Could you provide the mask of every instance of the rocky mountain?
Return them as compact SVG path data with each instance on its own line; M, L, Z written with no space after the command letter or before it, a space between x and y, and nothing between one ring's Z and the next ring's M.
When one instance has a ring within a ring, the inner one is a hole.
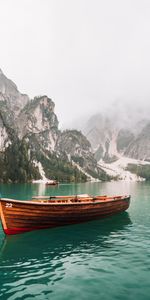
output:
M39 144L42 149L49 151L54 151L59 132L58 127L58 121L57 117L54 112L54 108L55 106L53 101L46 96L41 96L43 97L36 97L32 100L23 108L18 116L17 121L18 133L20 140L24 137L28 138L31 144L33 139L36 140L36 144Z
M5 76L1 69L0 70L0 101L2 101L6 102L8 107L9 107L10 111L13 111L13 113L16 117L18 115L20 111L29 101L29 97L26 95L19 92L16 85L9 79Z
M93 153L95 158L100 166L109 174L113 176L117 176L123 179L133 177L129 173L125 174L125 169L128 169L128 164L130 164L130 169L136 173L137 167L134 166L142 165L138 173L138 177L141 174L146 174L146 178L150 178L150 165L149 167L150 155L150 109L149 105L141 107L137 105L121 103L115 103L115 105L106 111L93 116L88 120L82 129L84 134L91 143ZM145 168L146 172L141 171Z
M124 152L126 156L137 159L146 161L150 161L150 121L135 138L132 139L128 146L125 150L125 152Z
M122 103L122 110L116 104L113 109L107 111L100 114L95 115L91 117L82 129L84 133L88 139L91 143L92 147L92 151L95 153L95 157L97 161L102 160L109 163L118 159L122 155L128 156L133 158L146 160L148 158L149 154L148 154L150 142L149 126L150 120L149 115L150 109L145 108L146 113L144 114L143 110L128 105L128 110Z
M65 130L60 134L58 139L57 141L56 148L58 153L64 154L64 158L67 157L69 161L70 161L75 165L79 167L81 171L85 173L90 179L95 178L103 180L108 180L110 179L107 175L98 165L96 159L95 159L93 154L91 151L91 145L87 138L83 135L81 131L73 130Z
M82 133L76 130L71 131L67 130L63 132L59 130L57 117L54 111L55 105L51 99L46 96L35 97L32 101L27 95L21 94L18 90L16 85L4 75L0 69L0 165L1 169L0 180L5 181L26 182L34 179L47 178L56 179L60 181L84 181L95 178L103 180L107 180L111 178L99 167L95 158L92 152L90 143Z

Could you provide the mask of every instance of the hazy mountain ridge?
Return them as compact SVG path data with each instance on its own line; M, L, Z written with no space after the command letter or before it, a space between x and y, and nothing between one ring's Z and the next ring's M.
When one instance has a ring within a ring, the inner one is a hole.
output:
M121 173L117 173L117 170L121 171L118 167L119 163L122 165L122 172L124 173L124 169L128 167L128 163L132 164L131 158L133 161L133 165L143 165L143 161L148 164L150 160L150 106L144 107L135 106L119 102L115 104L112 108L102 113L97 114L92 116L87 122L82 129L84 133L88 139L91 143L93 152L96 159L99 164L108 174L117 175L121 178L126 178L125 174L121 176ZM136 173L136 168L129 168L135 171ZM127 176L128 178L131 176Z
M7 104L11 111L13 111L15 116L17 116L21 109L29 102L29 98L27 95L23 94L20 93L17 88L16 84L5 76L1 69L0 70L0 101L6 101Z
M116 159L122 155L128 156L137 159L144 159L148 158L149 154L149 149L148 144L150 144L150 137L149 130L150 118L148 118L149 111L145 109L146 113L144 118L143 114L135 110L140 110L135 107L128 107L128 111L123 103L122 105L122 112L120 112L120 103L119 108L115 104L114 113L111 109L111 114L106 112L92 116L82 130L88 139L91 143L94 154L95 153L97 160L103 159L107 162L116 157ZM142 145L142 154L140 148L138 151L139 145Z
M150 161L150 121L143 129L139 135L130 143L125 152L125 156L126 155L133 158L142 160L146 161Z
M36 97L31 101L27 95L22 95L18 90L16 85L4 75L0 69L0 156L0 164L2 172L0 177L1 181L29 181L33 179L40 179L44 171L46 178L54 178L60 181L84 181L88 178L95 178L105 180L110 178L98 165L91 150L91 146L89 142L81 132L75 131L67 131L61 132L58 127L58 120L54 111L55 105L53 101L46 96L42 96Z

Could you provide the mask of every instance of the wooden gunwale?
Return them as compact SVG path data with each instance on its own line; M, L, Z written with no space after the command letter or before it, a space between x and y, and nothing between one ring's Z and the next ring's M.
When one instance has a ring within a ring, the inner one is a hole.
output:
M54 206L60 206L85 205L83 206L88 205L102 203L107 203L111 202L124 201L129 199L131 197L129 196L123 196L120 198L111 197L104 199L106 200L101 199L99 200L91 198L91 197L86 199L78 198L76 202L76 199L72 199L72 201L68 201L71 199L67 199L66 202L58 202L58 199L55 201L54 202L50 200L47 202L41 202L43 201L42 199L40 203L40 199L36 201L28 200L18 200L6 198L1 198L0 201L4 202L15 203L19 204L33 205ZM59 199L61 200L59 201L65 201L63 200Z
M93 198L93 197L87 194L84 194L80 195L67 195L61 196L63 195L59 195L53 196L55 195L47 196L33 196L32 199L55 199L60 198L64 199L65 197L65 199L68 198L76 198L74 197L83 198L89 198L89 197ZM99 196L102 197L108 197L106 196Z

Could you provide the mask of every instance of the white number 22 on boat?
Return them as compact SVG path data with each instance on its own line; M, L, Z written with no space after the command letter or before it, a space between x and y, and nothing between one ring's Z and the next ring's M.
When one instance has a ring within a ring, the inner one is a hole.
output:
M6 208L11 208L12 207L12 203L6 203Z

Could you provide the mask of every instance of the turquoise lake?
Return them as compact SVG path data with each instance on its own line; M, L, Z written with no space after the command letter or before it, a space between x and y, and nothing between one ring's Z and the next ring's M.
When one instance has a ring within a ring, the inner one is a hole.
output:
M43 184L1 184L0 189L1 197L5 197L17 199L29 199L33 196L38 195L62 195L88 193L93 195L102 194L108 195L119 194L131 194L131 204L129 208L126 212L100 220L77 225L68 226L51 229L35 231L23 234L11 236L5 236L0 225L0 299L4 300L25 299L34 299L41 300L45 299L76 300L86 300L90 299L95 300L150 300L150 183L144 182L135 183L123 182L111 182L106 183L61 184L57 187L47 187Z

